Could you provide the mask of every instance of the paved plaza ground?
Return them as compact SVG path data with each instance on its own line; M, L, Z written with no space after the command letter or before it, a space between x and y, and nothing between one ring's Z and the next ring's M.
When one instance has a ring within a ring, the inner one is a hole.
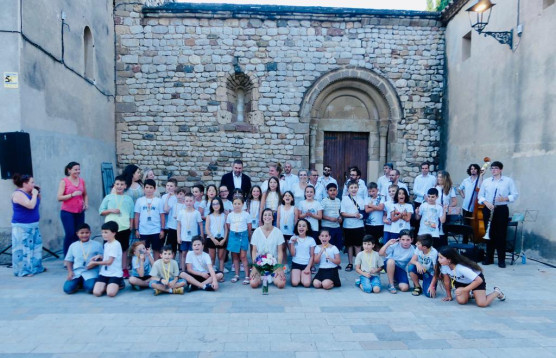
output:
M530 261L525 265L517 264L502 270L492 265L484 268L488 291L495 285L500 286L508 297L504 303L497 300L488 308L479 308L472 304L461 306L454 302L444 302L439 298L414 297L409 293L391 294L385 291L378 294L365 294L354 286L355 273L341 272L343 287L330 291L288 287L282 291L271 286L269 296L263 296L260 289L254 290L239 283L230 283L231 274L227 274L219 292L195 292L178 295L153 296L152 291L134 292L129 286L115 298L97 297L83 293L68 296L61 291L66 272L60 260L46 259L47 272L30 278L14 278L11 269L0 267L0 310L0 357L7 357L226 357L302 358L325 357L365 358L370 357L556 357L556 270Z

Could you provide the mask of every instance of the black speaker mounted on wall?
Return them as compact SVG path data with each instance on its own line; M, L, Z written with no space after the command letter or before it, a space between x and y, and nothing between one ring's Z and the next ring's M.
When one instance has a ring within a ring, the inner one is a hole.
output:
M31 175L33 175L30 139L29 133L23 132L5 132L0 134L0 159L1 179L12 179L15 173Z

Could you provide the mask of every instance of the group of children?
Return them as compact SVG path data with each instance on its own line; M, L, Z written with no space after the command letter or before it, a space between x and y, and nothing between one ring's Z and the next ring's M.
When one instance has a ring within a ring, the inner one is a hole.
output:
M99 243L90 240L90 228L85 224L76 232L79 240L72 244L66 258L68 277L64 287L66 293L74 293L81 287L96 295L115 296L124 285L123 278L128 276L133 289L152 288L155 296L163 292L181 294L187 289L217 290L224 280L225 262L231 251L234 275L230 282L238 282L240 271L245 271L244 285L250 283L248 257L252 232L263 225L262 212L268 211L273 225L278 228L285 244L280 246L283 268L276 270L275 275L291 271L291 285L329 289L341 286L339 275L340 252L345 244L348 254L347 272L355 269L359 277L355 284L365 292L381 292L380 273L386 271L389 292L406 291L410 288L409 277L413 283L413 296L423 293L428 297L435 297L437 282L441 279L447 294L444 300L451 300L452 279L456 287L456 298L459 303L466 303L472 290L478 306L488 305L494 298L505 299L504 294L499 289L487 296L481 268L452 249L442 249L439 254L434 247L441 234L440 228L446 217L446 209L435 202L439 191L432 187L427 194L427 200L414 213L421 223L415 249L409 229L413 209L406 189L392 185L389 189L390 200L379 197L376 183L369 183L367 200L362 200L357 194L359 187L357 180L347 184L348 194L339 199L336 183L329 183L326 188L329 197L319 202L314 199L316 189L309 184L305 189L305 200L296 204L293 192L280 193L280 181L275 176L269 179L264 191L258 186L253 186L246 200L241 192L232 192L232 200L228 200L228 187L209 185L206 189L201 185L195 185L190 192L184 188L178 188L175 179L168 180L165 194L160 198L155 195L156 181L147 178L144 183L144 194L134 203L125 193L125 178L116 177L113 192L104 199L98 211L107 218L101 234L106 242L103 249ZM128 250L131 257L131 274L126 259ZM287 265L288 250L291 257L291 270ZM379 237L383 237L384 245L379 249ZM179 263L173 257L179 257Z

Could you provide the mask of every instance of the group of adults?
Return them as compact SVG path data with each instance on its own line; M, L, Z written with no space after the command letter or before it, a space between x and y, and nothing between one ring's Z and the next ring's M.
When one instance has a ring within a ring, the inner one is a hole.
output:
M515 201L518 195L514 182L511 178L502 175L503 163L496 161L491 164L492 177L483 180L484 173L477 164L471 164L467 171L468 177L463 180L458 190L463 199L462 211L464 216L469 216L474 209L475 198L478 194L478 202L484 205L484 214L485 226L490 225L486 258L483 264L492 264L496 249L499 267L505 267L506 232L509 214L508 204ZM46 270L42 264L42 240L39 228L40 187L36 187L33 176L16 174L12 177L16 188L11 198L13 210L12 225L12 261L15 276L32 276ZM65 177L59 182L57 198L61 203L60 217L65 232L63 251L65 256L71 243L77 240L75 232L77 227L84 223L89 200L85 182L80 176L80 164L76 162L69 162L64 169ZM326 185L337 182L332 175L332 167L325 165L321 176L316 170L299 169L295 175L291 163L287 162L283 167L277 163L268 165L268 177L260 185L264 193L268 187L268 179L273 177L280 178L280 187L282 192L291 191L297 203L304 199L305 188L310 185L315 188L315 200L322 200L326 194ZM435 176L429 173L429 163L421 163L421 173L415 178L412 192L415 206L419 206L423 201L428 189L439 186L443 189L439 193L441 205L456 209L457 201L449 173L442 170ZM135 200L144 195L141 183L145 179L155 179L153 171L147 168L143 170L135 165L127 165L122 174L126 179L126 193ZM242 160L234 160L231 171L221 177L221 185L225 185L232 192L239 190L246 195L250 191L252 184L251 178L243 172L244 166ZM394 169L392 163L386 163L383 168L384 174L376 180L380 195L388 198L388 187L394 184L409 191L407 185L400 180L400 170ZM368 195L366 183L361 177L361 171L355 167L350 169L350 180L355 180L359 182L358 196L364 198ZM342 192L347 196L347 187Z
M416 208L426 201L427 191L431 188L437 188L439 193L437 201L440 205L447 208L448 214L460 214L468 224L474 212L476 203L483 205L483 217L485 228L489 228L489 237L486 254L483 265L488 265L494 263L494 254L496 250L499 267L505 268L506 246L506 238L509 213L508 204L514 202L519 196L513 179L502 175L504 165L499 161L495 161L490 164L491 175L488 179L484 179L485 170L477 164L468 165L467 172L468 177L464 178L459 186L455 189L449 172L440 169L435 176L430 171L430 164L426 162L420 164L420 174L415 177L412 190L413 204ZM268 168L268 177L260 185L263 192L266 191L268 179L273 177L280 178L280 187L282 192L291 191L294 195L296 204L302 201L305 187L311 184L315 189L315 200L320 201L326 196L326 186L330 183L338 184L332 175L332 168L326 164L320 177L317 170L298 170L297 175L293 173L292 163L286 162L283 167L277 163L270 164ZM245 194L250 192L251 185L251 178L243 172L243 162L239 160L234 160L232 171L222 176L221 185L227 186L230 193L239 190ZM408 185L400 180L401 172L390 163L385 163L383 167L383 175L376 180L380 196L387 199L389 186L396 185L410 192ZM361 171L356 167L351 167L341 195L348 195L347 185L348 181L357 181L360 186L356 195L364 199L368 196L367 184L361 177ZM458 202L455 190L463 199L462 205L458 207ZM412 220L412 226L418 227L418 220Z

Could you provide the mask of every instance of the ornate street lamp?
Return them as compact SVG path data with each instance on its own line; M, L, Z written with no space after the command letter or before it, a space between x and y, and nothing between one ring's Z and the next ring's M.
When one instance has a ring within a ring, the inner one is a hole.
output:
M468 13L470 20L471 27L484 36L490 36L496 39L499 43L508 45L513 50L513 29L509 31L496 32L484 31L485 28L488 24L490 19L492 8L495 5L489 0L476 0L473 5L466 10Z

